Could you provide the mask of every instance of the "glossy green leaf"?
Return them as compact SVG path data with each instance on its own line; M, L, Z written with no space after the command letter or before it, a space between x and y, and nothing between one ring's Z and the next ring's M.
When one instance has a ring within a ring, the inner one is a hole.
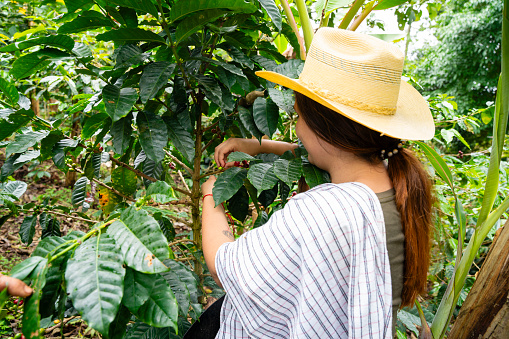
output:
M163 263L171 269L168 272L160 273L167 282L178 300L179 306L183 314L187 315L189 312L189 307L199 303L198 302L198 297L200 294L198 285L199 281L197 276L183 264L171 259L167 259Z
M178 306L177 301L173 293L165 279L159 274L154 274L155 281L152 289L146 302L140 307L136 313L137 318L146 323L152 326L159 327L165 327L170 326L177 330Z
M263 134L258 128L255 122L253 115L247 108L240 106L238 106L239 117L241 121L243 126L256 138L260 141L263 136Z
M330 182L330 180L327 172L324 171L314 165L309 163L310 162L303 162L302 171L303 169L303 174L307 184L308 184L310 188L312 188L318 185L325 183Z
M133 129L132 128L132 115L128 115L113 123L110 132L113 138L113 148L116 154L123 154L128 149Z
M41 318L45 318L53 315L54 311L55 311L56 301L60 293L66 293L62 289L62 285L64 273L62 269L58 266L53 265L48 268L46 275L46 281L40 301L43 306L40 310Z
M190 133L182 127L178 121L174 119L169 119L165 121L168 128L168 136L172 143L182 155L186 158L189 163L193 163L195 154L195 143Z
M316 12L317 13L321 14L324 9L326 13L328 13L337 9L341 7L345 7L349 5L354 1L350 0L317 0L314 5Z
M227 160L229 161L227 162L238 161L244 161L244 160L248 161L259 162L260 160L248 154L241 152L233 152L229 154Z
M274 0L258 0L259 2L262 6L267 12L272 21L279 31L282 29L282 17L279 9L276 4Z
M116 49L116 60L115 68L127 68L133 65L141 64L148 56L148 54L144 53L140 47L135 44L125 44Z
M138 95L137 91L133 88L120 88L114 85L107 84L103 89L102 93L106 111L113 121L113 123L124 117L128 114L138 99Z
M40 241L36 248L32 254L32 256L36 256L45 257L52 251L57 247L65 242L65 240L59 237L49 237Z
M33 53L27 54L15 60L9 73L14 77L18 79L22 79L27 77L35 73L40 70L45 68L51 63L50 56L46 55L40 55L38 51Z
M418 141L413 141L419 145L434 168L436 172L444 182L450 186L454 192L454 185L452 175L449 168L445 162L436 151L426 144L422 142Z
M55 217L51 217L45 227L43 227L42 232L41 239L43 239L50 236L61 236L60 227L60 222Z
M147 196L154 200L154 202L163 204L176 199L173 197L172 188L166 182L162 181L158 181L153 183L147 188L146 195Z
M108 123L109 118L108 114L104 113L98 113L88 118L87 118L81 132L82 139L87 139L91 138L94 134L101 130L104 126L104 125Z
M75 207L78 206L82 205L83 202L86 197L86 189L89 179L85 176L83 176L75 182L71 198L71 202Z
M168 61L161 61L159 62L151 63L144 68L140 81L140 97L142 102L145 103L149 100L155 97L157 93L162 87L166 85L175 68L176 64L171 63Z
M38 150L30 150L20 154L20 156L14 161L13 165L22 164L24 164L39 157L40 153L40 151Z
M19 98L19 94L15 86L6 80L2 78L0 78L0 90L4 95L10 102L10 103L14 105L18 103Z
M20 156L19 154L15 154L10 157L6 159L6 160L3 164L0 170L0 182L1 182L5 181L8 177L14 173L14 171L23 166L23 163L18 163L14 164L16 161Z
M374 10L382 10L397 6L401 5L409 1L410 0L381 0L374 8Z
M244 180L247 176L247 170L237 167L231 167L218 176L213 188L213 195L214 201L216 206L229 199L243 186Z
M128 42L133 43L142 41L159 43L160 44L165 44L165 39L159 35L150 31L145 30L138 28L118 28L120 29L113 30L97 35L96 38L99 41L107 41L124 42Z
M171 242L175 240L176 233L175 228L172 222L168 217L162 216L158 221L160 227L168 242Z
M79 311L88 325L102 333L108 333L109 326L117 314L123 294L125 270L122 266L122 256L114 240L105 234L100 233L95 237L87 240L77 248L73 258L69 259L65 275L67 290L73 302L73 306Z
M32 243L33 237L35 233L35 228L37 220L37 215L32 215L30 216L26 216L23 221L20 227L19 234L22 242L26 244L26 245L30 245Z
M294 182L298 181L302 175L303 170L302 163L300 159L290 160L283 159L279 159L274 162L274 174L281 180L289 186Z
M112 5L116 5L124 7L132 8L142 13L148 13L152 15L157 18L159 13L157 9L154 4L150 1L142 0L108 0L108 4Z
M161 328L153 327L138 320L138 321L131 326L123 339L169 339L169 335L168 328Z
M29 148L33 146L39 142L49 134L49 131L43 131L29 131L23 134L18 134L12 142L10 142L6 149L6 157L13 153L20 153L24 152Z
M0 52L12 52L29 48L35 46L43 45L48 46L55 47L63 49L67 51L72 51L74 47L75 43L71 37L65 35L59 34L54 35L50 35L43 37L36 38L14 43L0 48Z
M92 0L66 0L64 1L68 11L68 13L73 13L77 11L79 9L87 10L88 9L93 5L94 5L94 1Z
M228 201L228 210L234 218L242 222L244 221L248 214L249 210L249 196L245 187L243 185Z
M5 119L0 119L0 140L3 140L12 135L16 131L20 128L24 126L30 121L34 118L34 114L32 110L21 109L11 114Z
M155 284L156 279L156 275L152 274L147 274L139 272L128 267L126 270L126 273L124 282L125 288L122 302L131 312L136 313L141 306L148 300L153 289Z
M280 90L273 88L269 88L268 90L270 98L273 100L282 111L293 114L295 111L294 106L295 102L295 98L292 90Z
M278 65L279 66L275 67L273 71L286 76L293 79L297 79L302 71L304 65L304 61L295 59L291 59L293 60L288 60L288 61Z
M224 14L228 12L220 9L214 9L210 10L202 11L191 15L187 18L177 25L176 34L176 42L177 44L188 37L192 34L204 28L205 24L215 20L224 15Z
M25 300L23 316L22 317L22 327L23 335L28 339L38 338L42 338L40 331L40 323L41 317L39 312L41 303L42 291L44 287L46 282L46 278L47 266L44 266L44 268L40 270L34 280L32 287L34 291L32 295Z
M156 273L166 271L167 267L162 264L162 261L168 258L170 254L167 242L156 220L152 217L144 210L137 211L133 205L122 212L120 219L108 227L107 234L113 237L120 248L126 264L138 271L146 273Z
M236 47L232 45L225 42L221 43L222 44L217 45L217 47L222 49L227 52L230 57L236 62L242 65L247 67L252 70L254 67L254 62L243 52Z
M127 325L131 318L132 314L125 306L121 304L118 312L114 320L110 324L108 331L108 339L122 339L126 336Z
M7 288L5 288L1 291L0 292L0 316L4 316L4 309L5 303L9 300L10 296L7 292Z
M215 9L225 9L236 12L251 13L257 10L256 6L250 2L242 0L199 0L195 1L179 1L172 7L170 15L170 20L173 21L179 20L190 14L200 11L210 10Z
M194 76L198 82L199 86L210 100L219 106L223 105L222 104L222 93L219 85L217 81L213 78L207 76L199 75Z
M279 108L270 98L266 99L262 97L258 97L254 102L253 107L253 117L256 125L259 130L263 133L271 138L273 133L277 130L277 126L279 115Z
M18 199L20 199L22 195L26 192L27 186L26 182L20 181L11 181L7 183L2 187L0 184L0 194L8 194L12 195Z
M248 173L248 178L254 187L259 191L261 191L273 188L278 181L278 179L274 173L274 168L273 164L269 163L258 163L250 166Z
M137 124L140 136L139 141L147 157L156 162L158 162L164 159L165 153L163 148L166 147L168 140L168 129L166 125L159 116L157 116L152 113L144 111L140 111L137 116Z
M259 214L256 220L254 226L253 224L253 229L264 225L269 219L268 214L264 211L262 211L261 214Z
M9 274L12 277L21 280L23 280L30 276L34 269L40 264L44 265L47 263L47 259L39 256L32 256L13 267Z
M87 31L98 29L105 27L116 27L115 23L112 20L105 17L97 17L85 16L87 17L80 16L69 22L65 23L58 28L58 33L63 34L77 33Z
M137 175L132 171L126 168L122 167L117 167L112 171L111 176L112 186L117 190L123 194L129 196L135 193L137 188Z

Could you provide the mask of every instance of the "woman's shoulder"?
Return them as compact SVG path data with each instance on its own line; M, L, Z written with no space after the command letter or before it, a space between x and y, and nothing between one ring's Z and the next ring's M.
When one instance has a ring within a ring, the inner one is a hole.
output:
M362 206L367 204L370 205L378 201L375 193L367 186L361 183L355 182L348 182L339 184L327 183L315 186L314 188L296 195L292 200L299 201L305 203L320 199L324 199L331 203L358 205Z

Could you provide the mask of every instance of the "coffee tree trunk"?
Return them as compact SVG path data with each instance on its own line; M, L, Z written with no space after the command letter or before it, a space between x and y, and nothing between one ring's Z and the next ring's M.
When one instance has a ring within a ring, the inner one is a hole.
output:
M509 328L509 220L495 239L485 261L482 266L475 283L472 288L467 298L463 304L452 330L448 338L452 339L473 338L508 338Z

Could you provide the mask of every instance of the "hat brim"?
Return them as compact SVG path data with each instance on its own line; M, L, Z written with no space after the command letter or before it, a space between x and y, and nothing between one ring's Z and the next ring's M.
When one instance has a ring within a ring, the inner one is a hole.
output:
M343 115L369 128L380 132L385 135L404 140L428 140L434 137L435 130L434 121L427 102L418 91L409 84L402 80L398 99L396 112L392 115L385 115L358 109L339 103L321 96L310 89L298 79L292 79L276 72L268 71L257 71L256 75L269 81L294 90Z

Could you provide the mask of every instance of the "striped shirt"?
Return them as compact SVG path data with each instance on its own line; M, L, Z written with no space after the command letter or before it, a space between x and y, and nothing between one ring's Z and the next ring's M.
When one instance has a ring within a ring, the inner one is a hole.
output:
M320 185L291 199L282 210L275 212L266 224L243 235L234 242L225 243L218 250L215 261L218 276L227 294L221 310L221 326L216 338L392 338L392 295L390 269L385 236L385 226L380 203L373 191L361 183L345 183Z

